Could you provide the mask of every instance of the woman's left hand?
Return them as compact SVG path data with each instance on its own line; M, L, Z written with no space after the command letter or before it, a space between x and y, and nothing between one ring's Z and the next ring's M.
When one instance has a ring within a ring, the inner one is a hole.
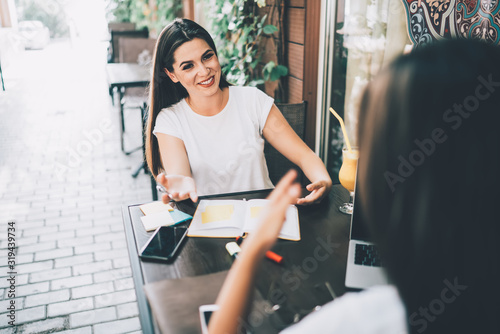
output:
M306 196L297 200L297 205L309 205L315 203L319 203L322 199L324 197L328 194L332 185L331 181L320 180L310 184L305 187L311 193Z

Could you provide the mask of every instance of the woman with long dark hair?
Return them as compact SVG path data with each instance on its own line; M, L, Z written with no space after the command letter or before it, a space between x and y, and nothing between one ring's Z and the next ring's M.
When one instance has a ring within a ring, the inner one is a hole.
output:
M500 289L498 283L500 272L500 222L498 208L500 200L500 47L473 40L440 41L400 57L368 84L361 102L358 127L360 154L358 170L359 191L356 204L361 206L383 260L391 285L373 287L359 293L349 293L324 306L284 332L289 333L489 333L500 333ZM293 185L293 172L280 182L270 197L271 202L261 219L262 224L248 237L230 271L218 298L220 309L210 318L210 333L234 333L248 296L255 269L279 233L287 205L299 195L299 185Z
M296 201L300 205L318 201L328 193L332 182L322 162L293 131L273 102L272 98L255 88L231 86L223 76L214 43L208 32L196 23L186 19L176 19L160 33L155 51L153 74L150 90L150 111L146 134L146 155L148 165L152 173L168 192L163 199L183 200L189 198L196 202L198 195L206 195L272 188L263 152L264 138L286 157L302 169L311 183L306 188L312 193Z

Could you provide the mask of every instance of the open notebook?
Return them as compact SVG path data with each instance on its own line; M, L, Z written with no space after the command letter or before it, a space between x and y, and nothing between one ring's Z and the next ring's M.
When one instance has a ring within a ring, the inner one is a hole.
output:
M240 236L255 229L258 222L259 214L263 207L267 204L268 200L262 199L254 199L250 200L201 200L195 213L188 231L188 236L193 237L209 237L230 238ZM292 240L296 241L300 240L300 232L298 214L297 208L293 205L289 205L286 214L286 220L278 237L282 239Z

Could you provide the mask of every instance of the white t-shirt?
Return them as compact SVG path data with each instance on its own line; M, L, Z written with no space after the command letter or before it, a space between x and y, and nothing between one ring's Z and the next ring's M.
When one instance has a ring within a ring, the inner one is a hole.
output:
M215 116L203 116L196 113L192 110L184 99L171 107L163 109L158 115L153 133L161 133L180 138L184 143L189 161L192 175L195 181L198 195L207 195L274 188L269 178L268 171L263 151L264 143L262 132L273 103L273 99L254 87L244 87L230 86L228 102L224 109Z
M395 287L390 285L376 286L358 293L347 293L343 296L323 306L321 309L310 314L296 324L282 331L283 334L323 333L360 334L408 334L407 330L406 313L405 308Z

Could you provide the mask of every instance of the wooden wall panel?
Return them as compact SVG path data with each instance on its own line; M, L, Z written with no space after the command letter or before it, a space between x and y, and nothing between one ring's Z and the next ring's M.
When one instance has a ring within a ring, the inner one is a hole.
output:
M314 150L315 144L317 96L318 74L319 37L320 33L321 1L316 1L310 0L306 2L306 18L305 35L309 37L305 41L304 48L305 52L304 57L304 72L303 99L308 102L308 107L306 125L305 141L308 146Z
M305 0L286 0L285 3L287 7L297 7L304 8L305 6ZM320 0L315 0L318 1Z
M289 69L289 75L290 75L298 79L303 79L304 51L304 46L299 44L291 43L287 43L287 61Z
M304 8L289 8L285 15L287 30L288 41L293 42L299 44L304 44L305 30L305 19L306 13Z
M289 75L288 80L288 84L289 96L288 103L299 103L303 101L302 95L303 89L303 81L295 78Z

